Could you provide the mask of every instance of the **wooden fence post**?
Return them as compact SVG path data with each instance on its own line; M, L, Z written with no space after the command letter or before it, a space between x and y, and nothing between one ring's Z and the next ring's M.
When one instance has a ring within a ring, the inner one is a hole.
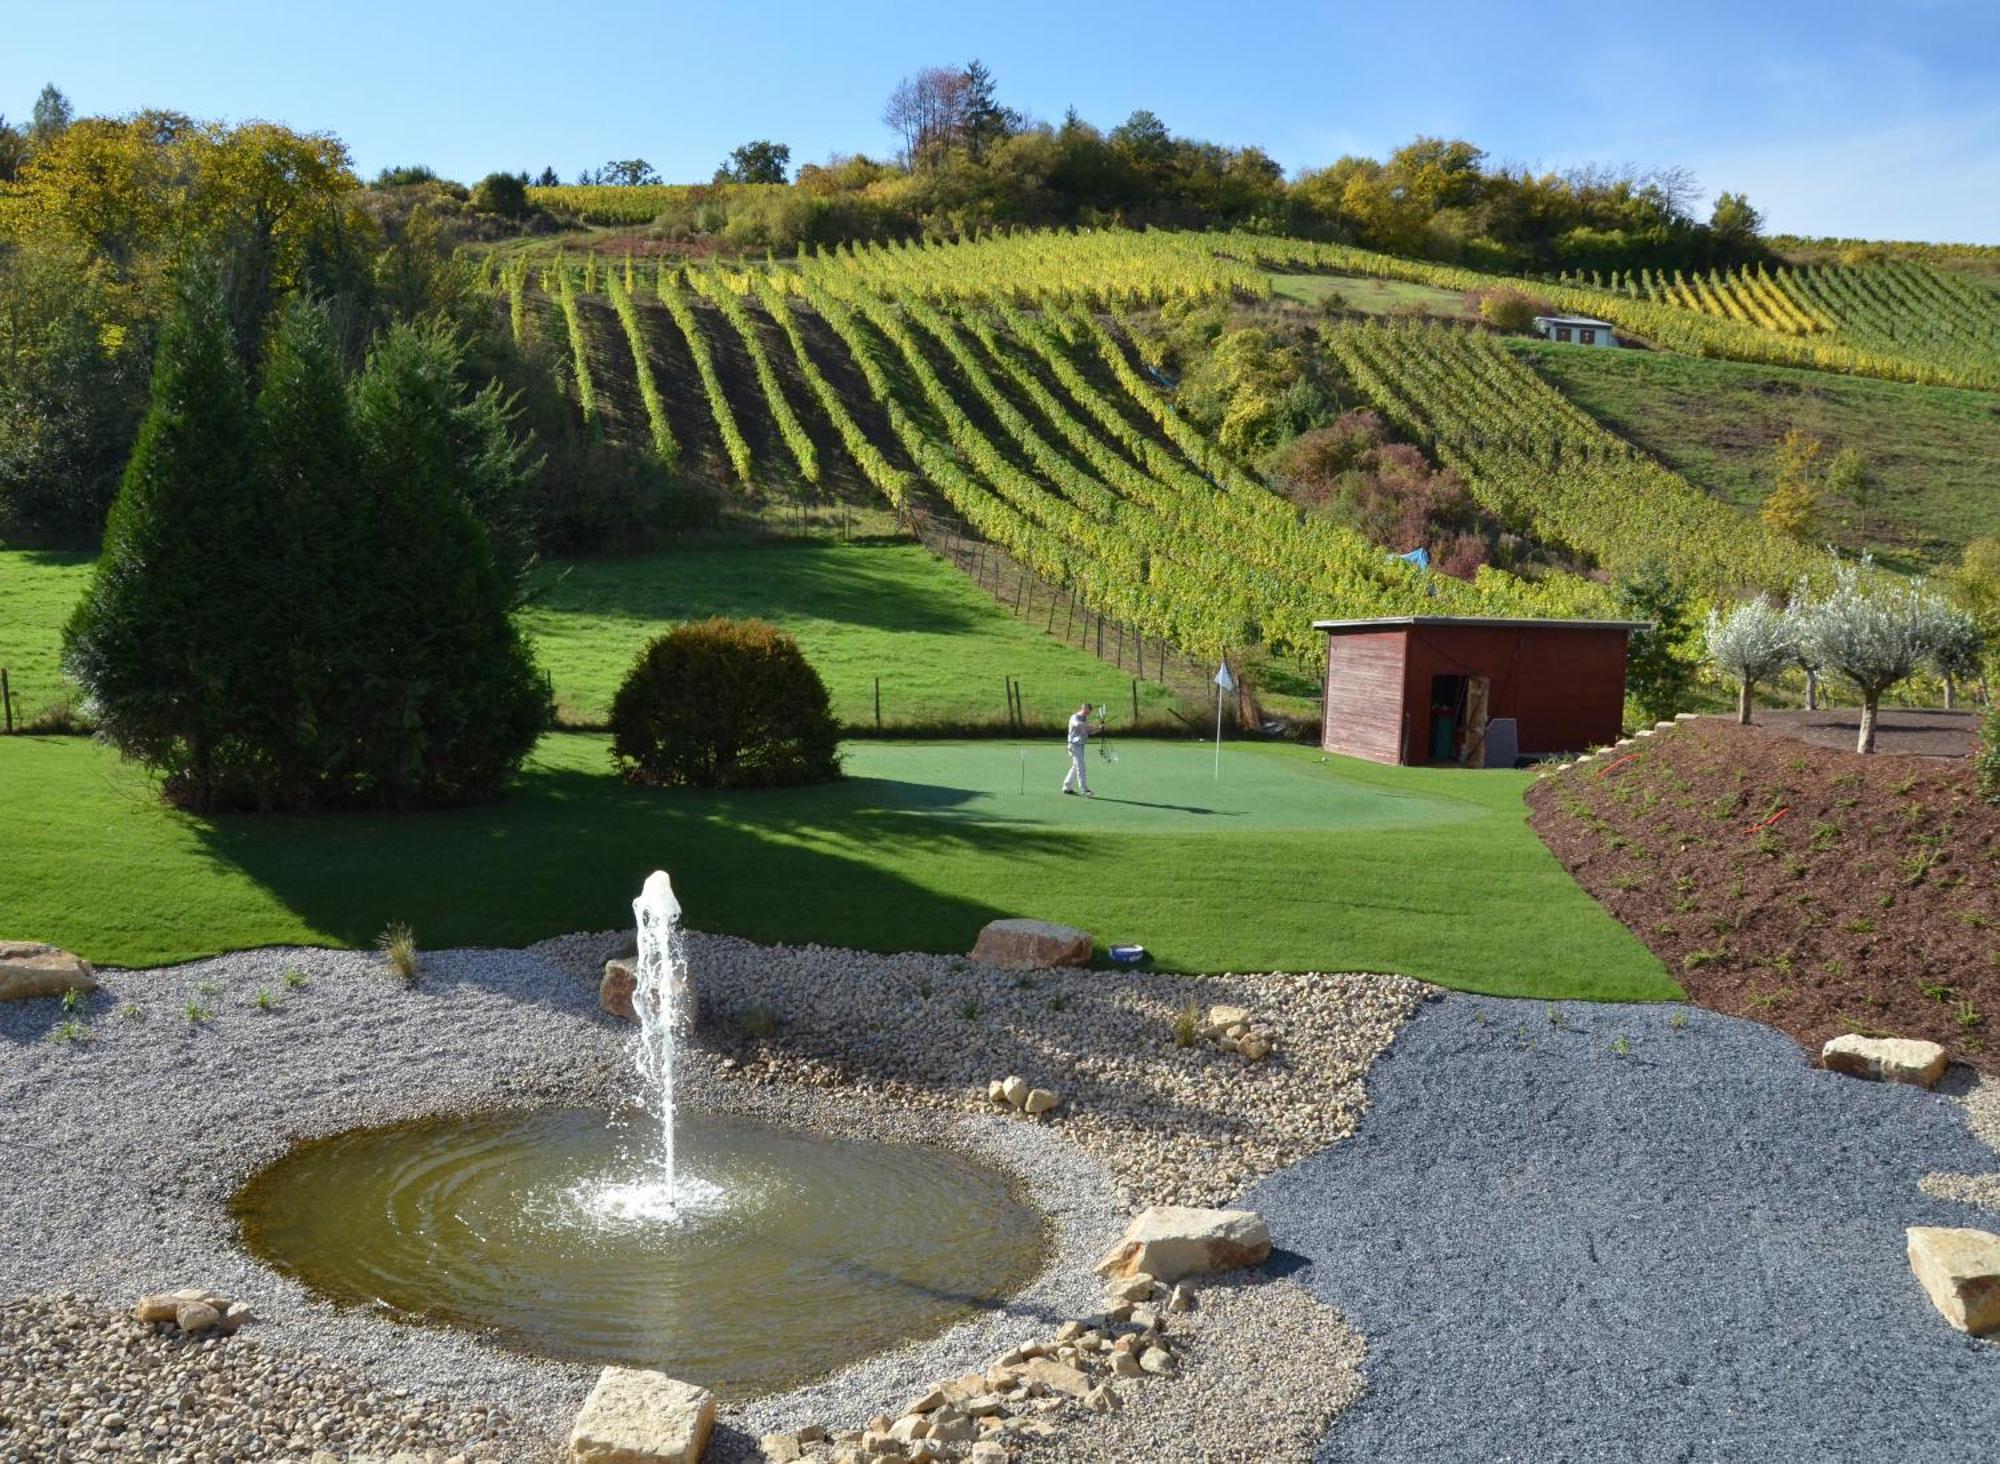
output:
M1135 678L1131 685L1132 707L1132 715L1135 728L1139 720L1139 681Z
M882 725L880 679L878 674L874 679L874 717L876 729L880 731Z
M4 706L5 732L10 736L13 731L13 719L11 701L11 692L6 669L0 667L0 706Z

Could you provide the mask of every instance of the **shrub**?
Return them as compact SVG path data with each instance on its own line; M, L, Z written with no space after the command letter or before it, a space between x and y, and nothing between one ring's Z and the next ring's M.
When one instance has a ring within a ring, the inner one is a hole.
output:
M1550 307L1518 289L1503 287L1488 290L1479 295L1477 308L1482 319L1497 330L1509 333L1525 332L1532 328L1536 315L1551 313Z
M523 217L529 210L525 184L518 176L502 172L488 174L475 185L470 196L471 205L476 211L512 218Z
M388 971L406 984L414 984L419 972L420 958L415 936L407 922L392 921L377 938L377 948Z
M628 779L660 785L720 788L791 786L839 777L838 733L824 684L790 637L765 622L716 619L684 625L648 644L614 697L611 715L613 761Z

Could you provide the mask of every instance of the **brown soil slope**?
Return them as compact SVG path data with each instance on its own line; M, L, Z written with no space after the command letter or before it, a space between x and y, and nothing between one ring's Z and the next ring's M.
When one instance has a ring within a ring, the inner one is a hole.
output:
M1530 790L1531 823L1573 876L1665 962L1699 1004L1776 1025L1813 1049L1840 1032L1925 1037L1943 1043L1955 1059L2000 1072L2000 809L1980 801L1965 762L1838 752L1704 718L1650 738L1624 757L1551 774Z

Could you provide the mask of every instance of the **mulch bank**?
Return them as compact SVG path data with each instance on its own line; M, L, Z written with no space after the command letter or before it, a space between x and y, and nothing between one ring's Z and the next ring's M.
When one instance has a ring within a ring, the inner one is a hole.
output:
M1973 711L1928 709L1883 708L1877 713L1876 754L1969 758L1977 752L1979 714ZM1852 752L1857 744L1860 714L1859 708L1822 708L1814 711L1794 710L1755 711L1753 730L1765 736L1795 739L1837 751Z
M1777 1026L1813 1050L1842 1032L1929 1038L1944 1045L1954 1059L2000 1072L2000 808L1979 801L1969 763L1842 753L1716 719L1700 719L1640 743L1627 755L1550 774L1528 792L1531 824L1575 879L1661 958L1696 1003Z

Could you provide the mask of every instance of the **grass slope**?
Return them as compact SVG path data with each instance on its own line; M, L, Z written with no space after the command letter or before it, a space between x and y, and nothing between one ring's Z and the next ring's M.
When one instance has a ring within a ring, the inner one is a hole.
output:
M786 542L676 550L638 558L552 565L539 572L542 595L523 617L562 706L578 720L602 721L617 685L646 641L681 620L712 615L763 616L793 633L830 688L837 717L859 726L873 723L873 678L881 677L884 723L1001 721L1005 716L1005 677L1019 680L1025 709L1033 717L1054 721L1086 698L1130 717L1131 675L1065 645L1009 614L959 573L916 544ZM9 668L18 708L37 709L63 693L57 663L62 626L88 579L89 557L0 550L0 665ZM1140 685L1141 712L1157 713L1176 699L1156 682Z
M1028 714L1053 720L1087 699L1130 714L1131 675L1065 645L1009 614L963 576L920 546L906 543L778 544L681 550L634 559L581 562L544 572L547 593L525 613L540 659L553 676L558 699L573 716L592 721L605 717L615 688L646 641L681 620L712 615L764 617L793 634L830 689L836 717L855 726L873 722L874 678L881 677L884 723L1005 719L1005 677L1019 679ZM1140 686L1142 712L1174 704L1173 696L1154 682Z
M1991 393L1632 350L1588 350L1540 342L1512 342L1539 372L1606 427L1648 451L1687 478L1741 508L1755 510L1770 489L1769 462L1772 447L1793 424L1828 442L1828 455L1845 446L1860 451L1877 481L1876 504L1865 514L1846 502L1834 505L1833 540L1848 549L1876 548L1885 559L1914 568L1954 556L1970 538L1992 533L2000 519L1993 465L2000 460L2000 400Z
M0 667L8 670L17 718L35 713L69 693L59 668L61 629L87 583L94 557L90 554L0 549Z
M608 775L605 738L563 733L546 738L507 801L479 809L421 815L198 819L162 808L143 773L81 738L23 738L0 742L0 786L7 788L0 898L10 933L51 940L110 964L157 964L233 948L292 942L366 945L391 919L408 919L425 945L519 944L560 932L629 922L629 900L650 868L669 868L695 927L779 942L826 942L872 949L966 950L986 919L1023 913L1080 924L1107 940L1141 940L1167 969L1392 969L1472 991L1566 999L1670 998L1679 992L1658 962L1572 882L1524 823L1524 775L1382 768L1281 745L1229 745L1217 781L1210 749L1197 743L1119 743L1116 763L1091 756L1095 801L1056 792L1065 757L1057 742L850 744L846 781L803 791L725 794L664 793L630 787Z

